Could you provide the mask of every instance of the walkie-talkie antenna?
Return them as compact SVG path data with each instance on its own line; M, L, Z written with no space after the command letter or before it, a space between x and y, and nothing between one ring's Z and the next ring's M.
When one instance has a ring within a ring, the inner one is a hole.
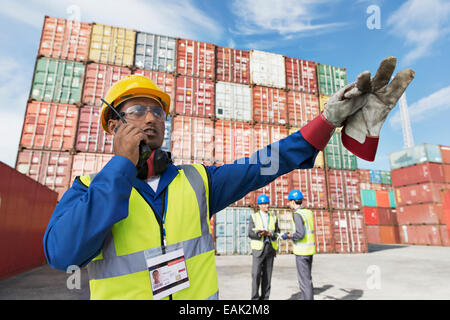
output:
M127 123L125 119L121 116L119 112L107 102L104 99L100 98L102 102L108 106L109 108L113 110L123 123L125 124Z

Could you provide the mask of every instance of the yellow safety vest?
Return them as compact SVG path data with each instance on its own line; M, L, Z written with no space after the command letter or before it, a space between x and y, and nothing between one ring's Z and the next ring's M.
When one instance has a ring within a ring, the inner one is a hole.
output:
M170 184L163 198L167 197L166 206L165 228L167 245L181 243L184 250L186 267L190 283L189 287L172 294L172 299L198 300L218 298L218 284L215 260L215 248L211 233L209 207L209 188L207 172L203 165L187 165L182 167L178 174ZM149 272L147 268L144 254L145 250L162 246L162 228L158 222L153 208L136 189L132 188L129 200L128 216L112 226L111 232L105 241L101 253L88 264L88 268L91 299L153 299ZM88 187L92 178L87 174L79 179Z
M305 235L302 240L294 241L294 246L293 251L295 255L313 255L316 253L315 242L314 220L314 216L312 211L308 209L298 209L294 211L292 218L293 218L295 214L299 214L302 218L304 222L305 230ZM294 219L292 219L293 233L297 230L295 224Z
M264 230L264 227L261 215L258 210L258 212L256 213L251 214L255 229L259 231L260 230ZM264 246L264 241L265 237L262 237L261 240L253 240L253 238L250 242L250 246L252 250L262 250ZM268 213L269 218L268 227L269 231L271 231L273 235L275 231L276 220L276 216L270 213ZM276 239L275 241L271 241L272 247L276 250L278 249L278 245Z

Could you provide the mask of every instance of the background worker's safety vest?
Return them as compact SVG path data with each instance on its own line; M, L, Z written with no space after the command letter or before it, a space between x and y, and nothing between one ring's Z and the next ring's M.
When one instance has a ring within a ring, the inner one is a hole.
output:
M312 211L308 209L296 209L293 214L292 218L294 218L294 214L299 214L302 218L304 223L305 229L305 235L303 239L294 242L294 246L293 251L295 255L314 255L316 252L315 243L314 220L314 216ZM295 224L294 219L292 219L293 231L294 234L296 232L296 228Z
M264 230L264 227L261 215L259 211L256 213L251 214L252 220L253 220L254 226L257 231ZM252 250L262 250L264 246L264 242L265 236L258 240L253 240L253 238L250 242L250 246ZM270 213L268 213L269 220L268 225L268 229L273 235L275 231L276 221L276 216ZM275 251L278 249L277 241L275 240L276 241L271 241L272 246Z
M171 295L173 299L218 299L218 284L215 260L215 248L211 233L209 207L209 188L207 172L203 165L188 165L180 167L179 173L169 185L163 195L165 221L164 225L165 229L167 245L181 243L184 250L185 260L190 286ZM129 200L128 216L112 226L111 232L105 241L101 253L88 264L88 268L91 299L153 299L149 272L147 268L144 251L148 249L161 247L163 243L163 228L152 205L146 201L137 189L132 188ZM80 177L81 182L88 187L91 181L91 176L87 175ZM93 214L102 214L101 211Z

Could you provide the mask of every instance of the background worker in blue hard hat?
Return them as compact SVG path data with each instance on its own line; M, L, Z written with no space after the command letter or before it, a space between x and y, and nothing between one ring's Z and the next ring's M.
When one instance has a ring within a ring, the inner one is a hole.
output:
M273 264L277 249L277 239L279 231L277 216L269 212L269 206L270 200L267 195L263 194L257 197L257 203L259 211L251 215L248 234L251 240L250 244L252 251L253 258L252 269L252 289L251 300L268 300L270 293ZM261 294L259 294L259 288L261 285Z
M293 213L292 228L292 233L286 233L282 235L282 240L292 239L294 244L294 249L293 249L296 259L297 274L299 285L303 300L313 300L313 286L311 272L312 268L313 256L316 252L315 245L314 220L313 212L302 205L303 195L299 190L295 189L288 194L289 206Z

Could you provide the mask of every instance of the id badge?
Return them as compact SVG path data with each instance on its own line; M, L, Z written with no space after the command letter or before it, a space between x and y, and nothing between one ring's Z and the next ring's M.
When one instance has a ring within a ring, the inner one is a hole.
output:
M149 273L154 300L159 300L181 290L189 287L190 285L185 261L184 250L181 243L178 243L165 247L165 254L161 247L156 248L144 251L147 266Z

